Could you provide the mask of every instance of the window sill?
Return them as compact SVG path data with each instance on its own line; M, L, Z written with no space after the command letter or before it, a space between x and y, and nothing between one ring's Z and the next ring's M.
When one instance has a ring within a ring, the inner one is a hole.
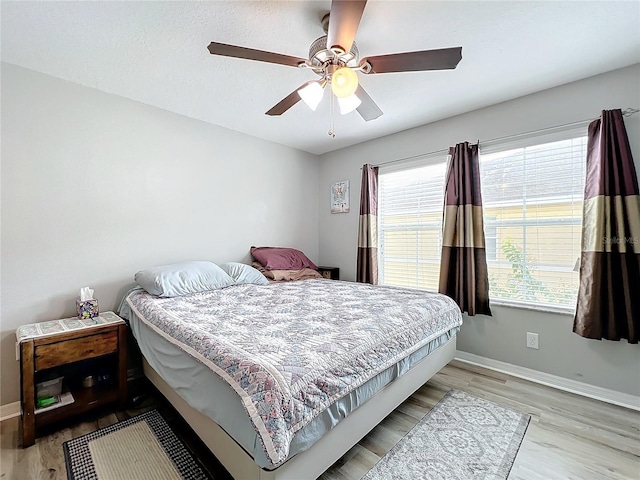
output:
M575 308L567 307L534 305L512 301L504 300L490 300L490 306L494 306L507 307L540 312L559 314L573 317L575 314Z

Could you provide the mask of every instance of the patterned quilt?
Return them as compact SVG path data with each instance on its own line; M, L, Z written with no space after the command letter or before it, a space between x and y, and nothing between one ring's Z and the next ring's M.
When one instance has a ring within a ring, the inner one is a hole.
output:
M273 467L280 465L287 459L290 443L295 433L331 404L382 371L441 335L462 324L461 314L456 304L446 296L417 290L318 279L262 286L242 285L180 297L160 298L141 290L134 291L125 300L140 319L165 338L202 362L222 378L238 393Z

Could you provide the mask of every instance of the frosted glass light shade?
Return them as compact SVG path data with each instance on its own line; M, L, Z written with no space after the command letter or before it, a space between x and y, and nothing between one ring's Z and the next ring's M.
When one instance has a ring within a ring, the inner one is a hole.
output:
M344 115L353 111L363 102L353 93L350 97L342 98L338 97L338 101L341 114Z
M333 93L339 98L345 98L354 94L358 86L358 77L356 72L350 68L346 67L343 67L336 70L331 77L331 85Z
M298 93L302 100L314 111L316 110L319 104L323 97L324 91L323 87L321 86L319 82L313 82L298 90Z

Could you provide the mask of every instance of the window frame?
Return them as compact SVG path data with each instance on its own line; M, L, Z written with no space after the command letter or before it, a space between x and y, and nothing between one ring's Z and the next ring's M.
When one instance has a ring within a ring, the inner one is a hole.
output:
M543 133L539 132L533 132L515 137L500 139L479 144L479 158L480 168L482 172L482 156L523 148L533 147L550 143L587 137L586 123L582 123L566 126L562 126L547 130ZM491 306L500 306L568 315L574 315L576 306L560 305L527 302L515 299L497 298L491 295L491 289L489 289L489 297ZM527 222L537 226L564 225L582 225L582 218L578 220L568 218L555 220L551 219L535 220L512 220L513 226L521 226L526 227ZM491 221L488 221L486 211L486 199L483 194L483 215L485 236L487 231L487 225L491 226ZM495 261L487 258L487 266ZM545 265L537 262L536 266ZM556 266L549 265L550 269ZM503 221L501 226L505 226ZM584 162L586 163L586 156Z

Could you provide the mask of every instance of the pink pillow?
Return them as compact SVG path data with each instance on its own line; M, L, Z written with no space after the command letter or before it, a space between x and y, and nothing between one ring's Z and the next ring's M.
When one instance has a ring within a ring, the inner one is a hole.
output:
M276 247L252 247L250 252L253 257L268 270L296 270L306 268L317 270L317 266L307 258L303 252L292 248Z

